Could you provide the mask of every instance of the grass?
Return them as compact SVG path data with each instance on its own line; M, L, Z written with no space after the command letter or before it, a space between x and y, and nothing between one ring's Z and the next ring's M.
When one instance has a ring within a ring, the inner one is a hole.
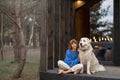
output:
M38 74L39 70L38 72L39 64L39 49L30 49L27 53L27 58L25 66L21 76L18 80L39 80L39 75ZM9 52L5 52L4 56L4 60L2 60L4 61L0 60L0 80L11 80L11 78L15 71L18 65L17 63L11 63L12 60L13 62L13 55L12 54L14 53L7 51Z

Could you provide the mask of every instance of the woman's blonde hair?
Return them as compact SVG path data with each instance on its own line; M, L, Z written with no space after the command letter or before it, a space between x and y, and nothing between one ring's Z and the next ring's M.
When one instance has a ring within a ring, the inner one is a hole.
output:
M72 46L70 46L74 43L77 44L77 48L76 51L78 48L78 43L76 39L73 39L69 41L68 48L71 49L72 49Z

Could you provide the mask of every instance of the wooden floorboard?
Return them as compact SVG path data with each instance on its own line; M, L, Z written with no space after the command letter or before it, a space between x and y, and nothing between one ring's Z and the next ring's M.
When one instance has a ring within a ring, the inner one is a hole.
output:
M106 66L105 69L106 67L106 71L104 72L99 72L91 75L85 74L87 73L81 74L79 74L75 75L71 73L72 74L64 74L58 75L57 73L57 69L51 70L46 71L48 72L40 72L40 80L120 80L120 67L110 66Z

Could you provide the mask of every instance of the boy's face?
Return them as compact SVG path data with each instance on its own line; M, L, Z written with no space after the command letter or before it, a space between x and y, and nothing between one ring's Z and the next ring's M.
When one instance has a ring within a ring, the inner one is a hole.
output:
M77 49L77 44L73 42L71 45L72 49Z

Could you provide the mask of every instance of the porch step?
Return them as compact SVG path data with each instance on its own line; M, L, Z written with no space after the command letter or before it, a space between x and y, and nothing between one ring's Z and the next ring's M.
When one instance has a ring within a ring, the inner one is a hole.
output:
M107 71L103 72L99 72L91 75L85 74L87 73L81 74L76 74L78 75L70 74L64 74L58 75L56 72L56 70L49 70L46 72L40 72L40 80L120 80L120 67L106 67Z
M40 75L40 80L120 80L120 78L110 78L112 77L109 78L103 77L89 76L84 74L78 75L68 74L64 75L60 75L53 73L47 73L41 72Z

